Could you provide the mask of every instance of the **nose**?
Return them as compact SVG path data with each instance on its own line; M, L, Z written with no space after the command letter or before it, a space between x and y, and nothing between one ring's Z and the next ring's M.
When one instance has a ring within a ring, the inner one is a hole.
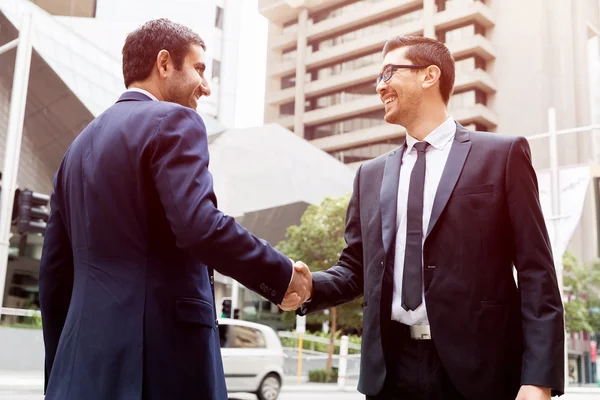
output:
M201 83L201 87L202 95L207 97L210 96L211 92L211 90L208 83L204 78Z
M377 83L376 88L376 92L380 94L380 95L384 92L388 85L387 86L387 81L386 83L383 79Z

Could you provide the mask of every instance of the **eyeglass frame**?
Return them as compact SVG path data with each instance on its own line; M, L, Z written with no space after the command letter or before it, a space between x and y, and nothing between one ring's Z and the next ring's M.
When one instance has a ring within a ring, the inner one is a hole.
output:
M376 86L378 86L381 81L387 82L391 79L395 72L399 69L403 69L420 70L429 67L424 65L402 64L386 64L382 72L378 74L376 81ZM387 79L383 79L383 73L389 68L391 73Z

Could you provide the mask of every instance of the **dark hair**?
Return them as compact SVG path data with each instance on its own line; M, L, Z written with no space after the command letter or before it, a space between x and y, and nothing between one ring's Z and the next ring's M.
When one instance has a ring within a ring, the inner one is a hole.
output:
M383 56L392 51L404 47L409 47L406 51L405 56L408 60L417 65L435 65L441 70L440 83L440 92L445 103L448 104L450 97L452 93L455 79L455 61L449 49L442 43L436 40L424 37L414 36L397 36L387 41L383 49Z
M162 50L167 50L173 59L176 69L180 69L191 45L199 45L206 51L205 44L201 37L190 29L180 24L162 18L147 22L127 36L122 52L123 73L125 86L129 87L131 83L146 79L150 75L158 54Z

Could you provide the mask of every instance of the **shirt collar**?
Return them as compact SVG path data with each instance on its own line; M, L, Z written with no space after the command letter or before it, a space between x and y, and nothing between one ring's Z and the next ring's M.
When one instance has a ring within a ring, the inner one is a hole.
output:
M424 141L428 142L431 146L441 151L447 144L455 135L456 131L456 123L452 117L448 117L444 122L427 135ZM407 147L406 151L407 155L411 151L415 144L419 141L407 133L406 136L406 143Z
M156 97L149 92L143 89L137 88L130 88L126 90L126 92L129 91L138 92L144 94L150 98L154 101L159 101Z

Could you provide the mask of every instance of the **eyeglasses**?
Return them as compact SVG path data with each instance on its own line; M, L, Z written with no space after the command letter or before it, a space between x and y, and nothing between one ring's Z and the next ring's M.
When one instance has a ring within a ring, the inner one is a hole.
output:
M378 76L376 82L377 87L381 81L388 82L394 74L396 70L401 69L405 69L418 70L422 69L427 68L427 66L421 65L406 65L392 64L388 64L384 69Z

